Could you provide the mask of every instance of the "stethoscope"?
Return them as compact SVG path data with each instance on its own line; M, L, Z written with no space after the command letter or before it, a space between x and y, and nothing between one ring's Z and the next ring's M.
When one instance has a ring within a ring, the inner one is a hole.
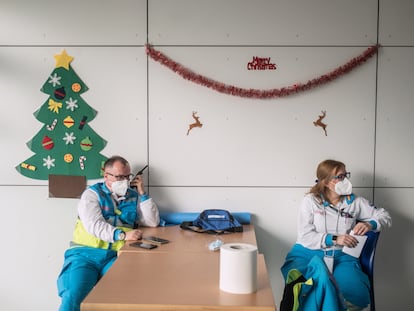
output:
M349 213L344 211L346 207L341 208L341 209L337 208L331 203L327 201L324 197L322 193L320 195L321 197L323 206L325 210L324 216L325 224L325 231L328 235L327 226L326 209L330 208L329 209L337 214L336 225L335 233L338 234L339 220L341 217L346 219L344 220L355 218ZM324 248L324 255L328 257L333 257L336 248L333 246L334 247ZM345 199L348 205L354 201L355 196L352 193L351 195L347 195L344 199ZM327 249L332 250L332 256L328 256L327 253Z
M333 204L328 202L324 197L322 193L320 194L322 201L322 203L325 208L325 210L328 206L329 208L340 216L344 218L354 218L352 214L349 213L344 211L346 207L345 207L341 209L337 209ZM351 194L344 197L348 205L352 203L353 202L355 197L354 194Z
M328 208L333 211L337 214L336 225L335 233L338 234L339 221L340 215L341 217L344 212L342 211L346 208L339 209L335 208L333 204L328 202L324 197L322 193L320 195L321 197L323 206L325 210L324 216L325 228L325 233L328 234L327 225L326 209ZM329 258L333 260L335 253L335 246L331 246L333 247L326 247L323 249L325 258ZM332 251L332 255L328 255L328 251Z

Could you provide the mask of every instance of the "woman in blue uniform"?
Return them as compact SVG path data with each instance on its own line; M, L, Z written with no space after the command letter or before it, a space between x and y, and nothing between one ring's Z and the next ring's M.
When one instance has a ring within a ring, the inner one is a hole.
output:
M362 270L358 258L348 255L342 251L344 246L354 248L358 243L358 239L354 236L361 236L370 230L378 231L391 225L391 218L388 212L382 208L377 208L366 199L353 194L350 179L350 173L346 171L345 163L333 160L326 160L317 165L317 182L305 196L302 201L299 212L297 241L288 254L281 270L286 282L291 276L289 272L295 270L303 275L305 279L312 278L312 284L305 285L301 290L312 291L312 294L306 292L306 299L302 295L300 310L361 310L370 304L369 291L370 287L369 280Z

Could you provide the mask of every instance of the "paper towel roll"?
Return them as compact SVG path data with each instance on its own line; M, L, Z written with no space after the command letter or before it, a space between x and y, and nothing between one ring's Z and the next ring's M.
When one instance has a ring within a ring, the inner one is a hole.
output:
M228 243L221 246L220 251L220 289L226 292L238 294L247 294L255 292L257 289L257 246L244 243Z

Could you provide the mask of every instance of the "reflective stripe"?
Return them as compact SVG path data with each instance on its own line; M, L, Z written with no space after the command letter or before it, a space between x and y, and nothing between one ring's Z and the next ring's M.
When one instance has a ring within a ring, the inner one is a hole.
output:
M103 249L108 249L112 250L117 251L125 244L125 241L117 241L112 243L104 241L98 238L87 232L79 218L76 223L75 229L73 235L73 243L80 245L86 246ZM121 227L116 227L126 232L131 230L131 228Z

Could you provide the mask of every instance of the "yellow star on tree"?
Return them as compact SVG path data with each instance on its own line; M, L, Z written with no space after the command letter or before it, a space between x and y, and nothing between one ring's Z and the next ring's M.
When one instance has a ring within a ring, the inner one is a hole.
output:
M69 70L69 65L70 63L73 59L73 57L69 56L66 51L67 50L63 50L61 54L58 54L54 56L54 57L56 61L56 68L63 67L67 70Z

